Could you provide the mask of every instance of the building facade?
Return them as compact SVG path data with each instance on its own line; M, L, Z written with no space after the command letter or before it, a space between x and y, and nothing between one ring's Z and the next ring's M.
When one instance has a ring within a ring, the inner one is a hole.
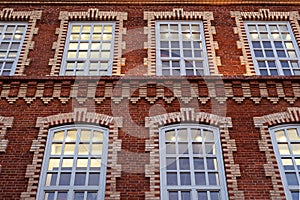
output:
M300 200L300 25L300 1L248 1L214 0L202 1L139 1L35 0L2 0L0 4L0 199L44 200L82 200L119 199L206 200L277 199Z

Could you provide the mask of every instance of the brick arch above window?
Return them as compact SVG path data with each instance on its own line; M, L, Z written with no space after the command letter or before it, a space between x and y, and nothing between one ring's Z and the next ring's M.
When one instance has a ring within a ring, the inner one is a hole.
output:
M203 22L204 36L206 45L206 49L208 57L208 68L210 75L220 75L218 71L218 66L221 66L221 62L220 57L216 56L215 50L219 49L218 44L215 40L214 42L213 36L216 32L215 27L210 24L213 19L213 12L184 11L182 8L177 8L172 11L163 11L159 12L145 11L144 14L144 20L147 20L147 27L145 27L144 32L147 36L148 40L144 45L145 49L147 49L148 53L148 57L144 61L144 65L147 66L147 75L156 75L156 69L157 65L156 56L156 44L155 25L157 20L175 20L173 21L184 20L186 21L191 20L198 20Z
M49 128L51 127L69 124L91 124L106 127L109 129L108 138L108 157L111 157L107 162L107 169L105 199L119 199L120 195L116 188L116 178L121 176L121 166L117 164L117 152L121 150L121 143L122 141L118 139L118 128L122 127L122 118L109 116L107 115L92 112L88 112L86 108L75 108L73 112L67 113L63 113L55 115L44 117L40 117L37 119L36 126L39 130L38 135L36 140L33 140L32 145L30 151L34 154L32 164L28 165L25 176L28 178L28 182L27 191L22 193L20 199L31 199L36 197L38 185L39 177L41 170L42 162L44 154L48 132Z
M60 74L60 70L62 66L62 60L64 52L67 36L68 29L68 25L70 21L76 22L93 21L113 21L116 23L115 30L114 45L113 50L112 71L112 75L121 75L121 66L125 65L125 58L122 58L122 51L125 47L125 43L123 40L123 34L126 34L126 28L123 27L124 20L127 20L127 13L123 12L101 11L95 8L93 8L86 11L71 12L65 11L61 11L59 17L60 23L60 27L56 29L56 33L58 37L57 41L53 43L52 49L56 51L54 57L50 59L49 64L51 68L50 76L57 76Z
M268 9L261 9L257 12L247 12L235 11L231 11L232 18L235 18L236 23L236 27L234 27L234 33L238 35L239 39L237 42L237 47L242 50L242 55L240 58L241 65L246 66L246 71L245 75L249 76L256 75L250 47L247 37L246 30L244 23L244 21L266 21L270 22L275 21L288 21L295 36L295 39L299 47L300 45L300 27L298 21L300 18L298 11L282 12L275 11L271 11Z
M254 123L255 127L260 129L261 140L258 141L259 145L260 151L265 152L267 162L264 166L265 172L266 177L270 177L272 181L273 186L273 190L270 191L271 199L285 199L285 194L283 188L282 181L280 175L279 170L273 148L271 136L269 130L270 127L282 124L299 123L300 121L300 107L290 107L284 112L275 113L259 117L254 117Z
M146 118L145 126L149 128L150 133L149 140L146 141L146 152L150 152L150 163L145 166L145 176L150 178L150 192L146 192L146 199L153 200L160 199L160 174L159 151L159 128L163 126L172 125L170 124L187 123L202 124L211 125L219 128L223 152L224 163L229 163L225 168L227 182L228 194L231 198L236 200L244 198L244 192L238 189L237 177L240 177L240 172L239 165L234 163L233 154L237 149L236 148L235 140L230 139L229 130L232 126L231 118L227 117L220 116L208 113L201 112L197 112L192 108L181 108L179 112L168 113L160 115L149 117Z
M36 26L37 20L41 19L42 11L15 11L14 9L10 8L5 8L2 10L0 10L0 23L3 22L7 22L5 23L11 22L15 23L16 22L23 22L27 23L27 27L25 33L23 37L22 45L19 50L18 55L15 59L17 59L16 62L16 66L14 63L11 71L12 71L9 75L21 76L25 74L24 73L25 67L29 66L30 62L30 60L28 57L29 51L33 49L34 45L33 36L37 34L38 32L38 28L36 28Z

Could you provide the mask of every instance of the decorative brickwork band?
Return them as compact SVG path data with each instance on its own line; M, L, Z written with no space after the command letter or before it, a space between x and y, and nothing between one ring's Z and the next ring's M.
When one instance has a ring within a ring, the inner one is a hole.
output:
M113 62L112 75L121 75L121 66L125 64L125 58L122 58L122 49L125 49L125 42L123 42L123 34L126 34L126 28L123 28L123 24L124 20L127 20L127 13L123 12L116 12L100 11L95 8L87 10L89 11L73 12L61 11L59 18L61 21L60 28L56 29L56 33L58 36L58 41L54 42L52 48L55 52L54 58L50 59L49 65L52 66L50 76L58 76L60 71L64 50L67 34L69 21L116 21L115 33L114 52Z
M12 126L13 121L13 117L6 117L0 116L0 153L5 153L6 151L7 146L8 142L9 141L5 139L5 135L6 135L7 128L11 128Z
M86 108L75 108L72 113L63 113L46 117L39 117L36 123L36 127L40 129L36 140L33 141L30 151L34 154L32 164L27 166L26 174L25 175L28 179L28 184L27 191L22 193L20 199L25 200L34 200L37 192L39 177L43 159L45 148L48 132L49 127L73 123L85 123L94 124L102 126L105 126L109 128L108 149L107 173L106 178L106 184L105 199L115 200L120 199L120 194L116 190L116 178L121 176L121 166L117 164L117 154L121 149L121 141L118 137L118 128L122 127L122 118L108 116L103 114L88 112Z
M30 62L30 60L28 57L29 51L33 49L34 48L34 44L33 37L34 35L38 34L38 28L36 28L36 26L37 20L41 19L42 11L14 11L14 9L9 8L5 8L1 11L0 9L0 21L24 21L28 22L28 27L26 31L25 37L19 57L14 75L18 76L23 75L26 66L29 66Z
M221 81L211 77L206 80L194 78L188 81L185 79L166 79L148 80L144 78L140 79L131 77L123 80L111 79L84 79L76 81L71 79L69 80L60 80L46 79L19 81L21 80L0 81L0 98L7 101L9 104L13 104L19 99L23 100L28 104L40 99L45 105L57 98L63 105L75 99L80 105L84 103L89 99L94 100L95 104L100 104L106 99L111 99L113 103L118 104L124 99L128 99L132 104L136 104L143 99L152 104L161 99L169 105L177 99L182 103L187 104L195 99L202 104L206 104L213 100L223 105L227 100L232 99L238 104L242 103L248 98L256 104L260 104L261 100L264 99L275 105L280 101L285 101L292 105L300 98L300 85L298 79L272 79L256 80L224 79Z
M235 18L237 28L236 26L234 29L234 33L239 35L239 41L237 41L237 47L242 50L242 55L240 58L242 66L243 64L246 68L246 75L256 75L253 62L251 54L250 46L248 41L244 24L244 20L267 21L289 21L296 38L298 45L300 45L300 27L298 21L300 19L298 11L284 12L272 12L268 9L261 9L257 12L248 12L232 11L231 14L232 17Z
M233 199L237 200L244 199L244 192L238 189L237 177L240 177L240 172L239 165L234 163L233 154L237 149L236 148L235 140L230 139L229 131L228 128L232 127L231 118L219 116L207 113L201 112L197 112L192 108L182 108L179 112L169 113L161 115L146 118L145 126L150 129L150 133L149 140L146 141L146 152L150 152L150 163L145 166L145 176L150 178L150 192L146 192L146 199L151 200L160 199L160 174L159 151L159 127L162 126L177 123L187 122L191 123L202 123L212 125L219 127L224 159L227 183L228 190L229 196Z
M149 12L144 12L144 20L147 20L147 27L145 27L144 32L148 36L148 41L144 45L148 52L148 58L143 62L148 68L147 75L156 75L156 50L155 52L156 46L155 25L155 21L160 20L198 20L203 21L204 32L208 57L209 66L209 70L211 75L217 75L219 74L217 66L221 66L220 57L217 57L215 51L218 47L218 43L213 40L213 34L217 34L216 33L215 27L210 24L213 19L213 12L191 12L185 11L181 8L178 9L173 9L173 11Z
M260 129L261 139L257 142L259 142L260 151L265 152L267 162L264 166L266 176L271 178L274 190L270 191L271 199L274 200L282 199L282 200L286 199L285 196L281 178L275 154L273 149L271 137L268 128L271 126L282 124L298 122L296 123L300 123L300 108L296 107L289 107L286 112L283 112L271 114L260 117L254 117L254 123L256 127Z

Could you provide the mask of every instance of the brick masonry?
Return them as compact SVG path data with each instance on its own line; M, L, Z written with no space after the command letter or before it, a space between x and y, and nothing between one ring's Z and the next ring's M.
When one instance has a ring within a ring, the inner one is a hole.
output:
M77 122L97 124L109 128L110 132L109 168L107 174L106 199L159 199L159 176L157 167L157 131L160 126L185 122L209 124L218 127L221 135L224 161L228 187L229 199L285 199L276 161L268 132L268 126L293 122L298 123L300 103L300 92L299 77L265 77L255 76L249 58L245 57L246 43L236 42L242 40L240 34L242 20L261 13L268 20L279 19L290 20L299 44L298 13L300 9L296 1L285 5L278 1L273 4L243 5L245 1L235 5L226 2L208 5L203 2L194 2L173 5L166 1L156 5L154 2L144 5L136 1L126 4L108 4L104 2L75 3L69 4L64 1L53 3L45 1L41 4L34 0L21 4L5 1L0 3L0 21L13 20L27 21L32 24L26 34L26 42L19 60L16 77L0 77L0 140L1 144L0 159L1 170L0 175L0 199L35 199L39 176L48 128ZM214 76L206 77L153 77L155 66L153 47L153 25L155 16L164 19L181 19L205 20L207 42L210 46L210 65ZM66 22L74 20L105 20L117 20L119 26L115 54L114 72L112 77L64 77L58 76L66 31ZM247 59L249 63L240 62Z

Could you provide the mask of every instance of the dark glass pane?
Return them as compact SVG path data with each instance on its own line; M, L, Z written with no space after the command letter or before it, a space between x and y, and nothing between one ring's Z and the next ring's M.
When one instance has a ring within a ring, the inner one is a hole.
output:
M167 173L167 185L177 185L177 173Z
M277 53L278 57L287 57L285 51L281 50L277 50Z
M195 173L195 179L196 185L206 185L205 173Z
M191 42L189 41L183 41L183 48L191 48Z
M180 177L181 185L191 185L191 180L190 173L180 173Z
M291 192L292 194L292 200L299 200L300 199L299 192Z
M169 192L169 200L178 200L178 192Z
M93 186L98 185L99 185L100 175L100 173L90 173L89 176L88 185L95 185Z
M45 200L54 200L54 197L55 193L53 192L49 193L46 193L45 196Z
M70 183L71 173L61 173L59 183L59 185L70 185Z
M182 191L181 194L181 199L184 200L191 200L191 196L189 191Z
M162 41L160 42L161 48L169 48L169 43L166 41Z
M179 42L177 41L172 41L171 44L171 48L179 48Z
M276 41L274 43L276 48L283 48L282 42Z
M87 200L97 200L97 193L92 192L94 193L89 192L87 196Z
M193 56L198 58L201 57L202 57L202 53L201 52L203 51L198 50L200 51L196 50L194 52L195 55Z
M278 71L275 69L270 69L270 75L278 75Z
M288 62L286 61L281 61L281 64L282 68L288 68L289 66Z
M198 192L198 200L207 200L208 199L207 192Z
M274 57L274 54L272 50L267 50L265 51L266 57Z
M287 179L288 185L299 185L297 178L296 173L286 173L286 177Z
M264 41L263 43L263 47L266 48L271 48L271 42L268 41Z
M75 176L75 180L74 185L85 185L86 175L86 173L76 173Z
M260 70L260 74L263 75L268 75L268 71L264 69L265 70Z
M202 158L194 158L194 166L195 170L203 170L204 168L204 159Z
M211 200L219 200L219 192L210 192Z
M74 196L74 200L84 200L84 192L76 192Z
M168 170L176 170L177 169L176 162L176 158L167 158L166 161L167 167L166 165L167 169Z
M263 57L263 52L260 50L256 50L254 51L255 57Z
M67 193L58 193L57 200L67 200Z
M192 69L187 69L186 71L186 75L189 76L194 76L195 74L194 75L194 70Z
M260 42L256 41L254 41L252 42L253 48L261 48Z
M189 170L190 169L189 158L179 158L179 162L180 170Z

